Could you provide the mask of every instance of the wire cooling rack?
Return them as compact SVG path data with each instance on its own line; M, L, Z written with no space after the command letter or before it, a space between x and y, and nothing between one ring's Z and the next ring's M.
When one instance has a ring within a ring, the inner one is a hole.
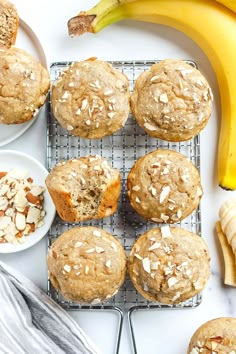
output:
M65 223L57 215L48 235L48 243L49 247L60 234L74 226L83 225L88 225L100 227L114 235L119 239L128 255L137 237L144 232L157 225L146 221L137 214L131 207L128 200L126 184L127 176L135 161L140 157L156 149L171 149L180 152L189 158L200 171L200 140L198 136L188 142L171 143L150 137L137 125L131 113L125 126L113 135L96 140L84 139L72 136L57 123L51 111L50 92L47 107L47 166L49 171L60 161L82 156L99 154L107 159L112 165L120 171L122 179L122 189L117 212L113 215L104 219L78 223ZM132 312L142 309L163 308L170 309L175 308L192 308L198 306L201 302L201 294L179 305L165 305L148 301L138 294L127 275L123 286L117 294L109 301L93 306L86 306L66 300L52 286L48 279L48 294L63 307L69 309L109 309L116 310L120 317L120 322L116 352L118 353L124 310L129 312L129 321L133 342L134 352L136 353L135 337L132 322ZM117 69L125 73L129 80L131 93L132 92L136 78L145 70L158 61L112 61L111 64ZM200 235L201 235L201 212L199 208L177 225ZM61 73L72 62L55 62L50 66L51 84L55 81ZM196 63L191 61L187 62L196 68Z

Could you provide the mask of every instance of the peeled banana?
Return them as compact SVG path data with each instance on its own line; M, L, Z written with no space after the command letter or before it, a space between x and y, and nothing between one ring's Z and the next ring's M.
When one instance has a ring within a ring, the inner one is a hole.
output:
M225 201L220 208L219 215L220 221L217 222L216 227L217 232L220 242L223 253L225 265L225 284L236 286L236 198L232 198Z
M229 190L236 190L236 69L236 8L235 1L225 0L221 1L207 0L101 0L96 6L86 12L81 12L76 16L68 21L68 26L69 34L73 36L82 34L86 32L96 33L105 27L113 23L126 18L143 21L151 22L169 26L181 31L191 38L201 47L208 57L216 74L220 91L222 112L220 135L218 146L218 175L219 185L223 188Z
M236 271L235 258L231 247L228 242L226 237L222 230L220 221L219 220L216 224L216 229L218 237L222 251L224 260L224 283L227 285L236 287Z

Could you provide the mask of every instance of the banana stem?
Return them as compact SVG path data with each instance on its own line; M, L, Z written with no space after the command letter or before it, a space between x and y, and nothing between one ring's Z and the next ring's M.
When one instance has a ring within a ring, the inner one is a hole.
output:
M117 22L126 17L123 13L121 4L133 2L136 0L101 0L98 4L89 10L85 12L81 11L78 15L72 18L68 22L68 31L70 36L78 36L83 34L87 32L93 33L97 33L110 24Z

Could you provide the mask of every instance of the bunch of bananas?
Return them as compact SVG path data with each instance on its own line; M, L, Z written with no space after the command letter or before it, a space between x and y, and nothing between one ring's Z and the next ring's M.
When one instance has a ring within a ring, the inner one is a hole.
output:
M229 190L236 190L236 63L236 1L226 0L221 1L209 0L101 0L98 4L87 12L80 12L79 15L69 20L68 27L70 35L79 35L86 32L96 33L105 27L113 23L126 18L156 23L166 25L177 29L185 33L201 47L208 57L216 74L220 91L221 99L222 114L220 134L218 150L218 173L219 185L223 188Z

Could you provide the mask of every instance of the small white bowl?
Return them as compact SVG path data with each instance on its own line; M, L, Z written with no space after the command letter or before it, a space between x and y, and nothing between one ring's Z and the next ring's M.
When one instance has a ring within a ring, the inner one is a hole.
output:
M21 251L26 249L34 245L42 239L46 234L51 226L55 216L56 210L45 184L45 180L48 174L47 169L35 159L28 155L17 151L11 150L0 150L0 172L4 172L13 169L17 169L27 171L29 177L33 178L33 183L45 187L44 198L44 209L46 213L44 220L44 225L38 228L33 232L27 236L25 242L21 244L3 243L0 244L0 253L11 253Z

